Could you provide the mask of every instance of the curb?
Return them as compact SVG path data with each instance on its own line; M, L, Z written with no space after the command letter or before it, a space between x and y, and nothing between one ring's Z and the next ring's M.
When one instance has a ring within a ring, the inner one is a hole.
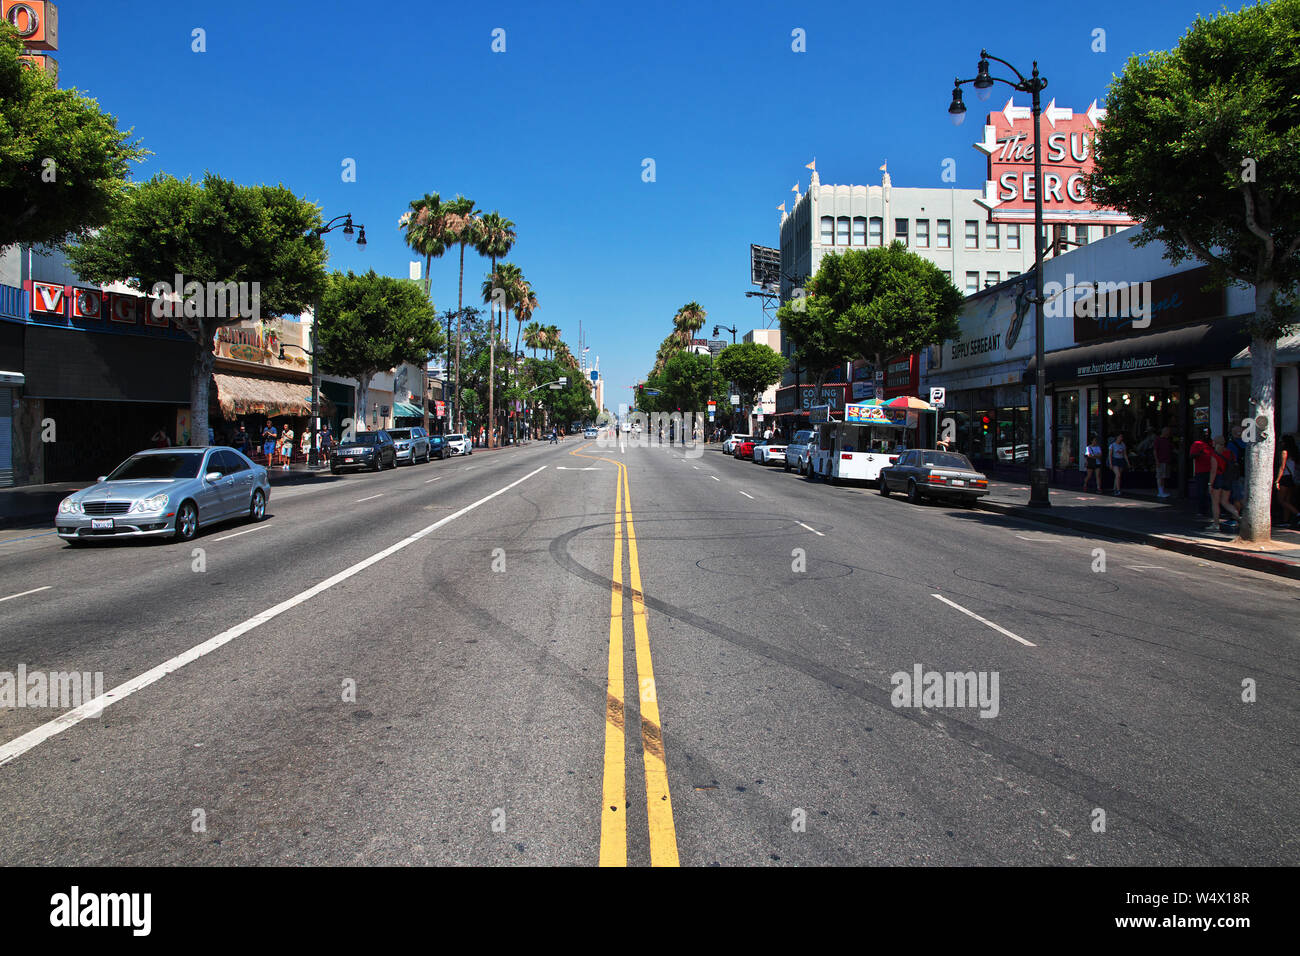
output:
M1062 517L1039 509L982 500L976 503L976 509L1127 541L1243 568L1300 580L1300 566L1261 554L1245 553L1164 535L1136 532L1097 523Z

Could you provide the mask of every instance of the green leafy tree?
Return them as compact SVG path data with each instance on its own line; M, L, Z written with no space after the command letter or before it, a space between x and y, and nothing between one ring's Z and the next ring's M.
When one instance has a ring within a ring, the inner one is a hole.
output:
M0 21L0 249L13 243L56 244L110 221L127 188L130 164L148 155L127 132L118 131L115 117L100 110L96 102L73 90L59 90L43 72L31 68L18 59L24 51L16 31L8 21Z
M1257 544L1270 540L1274 448L1276 340L1296 324L1300 275L1300 28L1300 0L1273 0L1209 18L1198 17L1174 50L1131 57L1108 91L1106 120L1096 139L1096 166L1089 186L1097 202L1126 211L1142 224L1135 243L1162 242L1171 263L1196 258L1209 265L1213 283L1221 287L1235 283L1255 288L1255 313L1247 324L1251 337L1251 398L1256 416L1263 416L1270 424L1249 447L1248 490L1240 537Z
M334 374L357 379L358 385L357 406L360 418L364 420L370 382L375 374L394 368L403 362L425 361L429 353L439 351L445 344L432 307L422 289L411 281L378 275L372 270L364 274L334 272L330 277L321 302L317 345L323 351L323 366Z
M160 284L173 285L178 274L188 283L247 283L246 288L256 289L262 316L302 312L324 286L324 242L307 232L321 224L320 209L283 186L241 186L209 172L201 184L161 174L131 190L108 225L67 248L71 268L86 281L101 283L122 282L142 292L151 292ZM218 328L244 321L238 310L228 307L206 315L202 296L187 298L183 319L174 320L195 339L195 357L191 375L192 442L205 445L209 418L209 392L215 360L213 345Z
M684 351L672 356L665 365L663 374L654 379L656 384L649 386L662 392L656 403L657 410L673 412L678 411L700 415L705 413L708 400L718 395L725 387L726 381L719 368L714 366L708 355Z
M475 248L479 255L490 257L491 267L487 281L495 283L497 278L497 259L508 254L517 239L513 222L494 211L483 215L480 220ZM500 309L500 324L504 325L504 320L512 290L506 285L500 285L501 293L497 297L490 288L486 293L485 302L492 304L492 319L495 331L490 338L488 380L488 419L496 425L494 385L495 381L495 345L500 336L500 330L497 324L497 310ZM496 434L489 432L489 447L496 447Z
M719 354L717 360L717 371L726 379L733 383L738 390L743 406L751 409L766 389L779 382L787 366L786 358L765 344L750 342L743 342L726 347Z

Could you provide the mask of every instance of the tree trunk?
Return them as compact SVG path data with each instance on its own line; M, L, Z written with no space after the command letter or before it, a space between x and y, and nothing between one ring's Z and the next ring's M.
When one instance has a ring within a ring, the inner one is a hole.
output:
M190 431L190 445L201 446L208 446L209 397L215 363L215 356L212 349L213 334L204 334L201 326L195 343L196 353L191 372ZM177 444L181 443L182 436L177 435Z
M354 432L363 432L369 430L367 426L368 422L367 417L369 384L374 372L364 372L357 376L358 383L357 394L357 406L354 424Z
M1248 445L1247 499L1243 506L1239 538L1257 545L1271 541L1271 508L1275 476L1274 453L1276 444L1275 387L1276 338L1271 334L1262 337L1252 331L1251 352L1251 396L1253 403L1252 419L1263 417L1267 419L1267 428L1257 432L1257 441ZM1265 282L1255 286L1257 327L1269 328L1272 324L1274 283Z
M463 329L463 282L464 242L460 247L460 263L458 289L458 305L456 347L455 356L455 412L458 432L464 433L464 418L461 406L460 375L461 343L461 337Z
M489 373L488 418L489 429L488 436L488 448L496 448L495 429L496 424L495 411L495 342L497 330L496 317L497 306L495 293L491 298L492 305L490 323ZM491 272L493 284L493 293L495 292L496 276L496 261L494 255L491 260Z

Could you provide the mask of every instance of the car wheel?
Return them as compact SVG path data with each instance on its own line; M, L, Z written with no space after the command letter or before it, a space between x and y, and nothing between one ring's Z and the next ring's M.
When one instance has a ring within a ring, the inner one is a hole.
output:
M881 496L888 497L890 493L887 483L882 475L879 479L879 493Z
M261 489L255 489L253 493L250 505L249 517L252 521L257 522L262 521L265 517L265 509L266 501L264 493Z
M923 500L920 494L917 486L915 480L909 479L908 483L907 494L908 501L913 504L921 504Z
M375 460L371 470L374 472L379 472L382 468L382 457L378 453L375 457Z
M330 468L331 474L336 476L341 473L341 469L334 467Z
M190 501L184 501L176 513L174 539L181 542L187 542L193 540L197 533L198 527L198 514L196 506Z

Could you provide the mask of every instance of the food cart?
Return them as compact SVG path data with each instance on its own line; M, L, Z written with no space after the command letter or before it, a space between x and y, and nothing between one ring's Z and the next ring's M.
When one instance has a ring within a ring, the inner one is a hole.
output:
M817 447L810 452L809 477L819 476L827 480L878 481L881 469L897 460L899 452L908 448L932 447L933 428L926 428L922 418L926 410L916 407L894 407L882 402L846 403L843 420L832 419L829 405L813 406L810 410L810 421L817 434Z

